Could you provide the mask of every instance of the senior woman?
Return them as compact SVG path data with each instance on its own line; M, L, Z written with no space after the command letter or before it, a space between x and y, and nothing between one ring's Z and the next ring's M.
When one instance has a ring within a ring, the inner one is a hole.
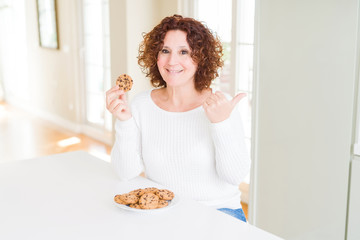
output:
M111 154L112 164L120 179L127 180L138 176L141 172L145 172L146 177L165 186L181 196L186 196L218 209L242 220L246 221L241 207L238 186L249 172L250 162L244 140L244 136L240 114L236 109L237 104L246 94L239 94L232 98L227 96L221 92L213 92L210 87L211 83L218 75L218 70L223 66L221 41L205 25L194 19L175 15L163 19L153 30L144 35L144 39L139 48L138 62L154 88L139 94L128 104L125 93L116 86L107 91L106 95L107 109L117 118L115 126L116 132L116 139Z

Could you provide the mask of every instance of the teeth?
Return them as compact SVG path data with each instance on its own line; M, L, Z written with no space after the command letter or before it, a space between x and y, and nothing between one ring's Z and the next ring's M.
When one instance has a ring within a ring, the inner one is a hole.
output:
M182 71L183 70L167 70L171 73L178 73Z

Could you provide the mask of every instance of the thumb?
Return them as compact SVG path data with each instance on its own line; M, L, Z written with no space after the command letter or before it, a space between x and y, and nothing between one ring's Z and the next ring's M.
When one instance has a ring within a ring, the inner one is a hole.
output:
M121 92L119 98L120 99L124 101L125 102L127 102L127 98L125 92Z
M239 101L247 95L246 93L240 93L236 95L231 101L232 107L234 108Z

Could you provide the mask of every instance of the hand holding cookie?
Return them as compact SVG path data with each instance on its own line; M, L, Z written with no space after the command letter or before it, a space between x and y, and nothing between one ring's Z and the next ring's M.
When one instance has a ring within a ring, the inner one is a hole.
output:
M123 74L118 77L118 78L116 82L116 86L112 87L109 91L106 92L106 107L109 111L111 113L118 119L121 121L125 121L131 118L132 116L126 97L125 92L130 91L132 87L133 82L132 78L128 75L127 74Z

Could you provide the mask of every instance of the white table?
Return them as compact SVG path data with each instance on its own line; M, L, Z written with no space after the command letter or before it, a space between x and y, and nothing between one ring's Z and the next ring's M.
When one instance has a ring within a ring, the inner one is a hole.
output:
M259 239L264 240L281 239L275 236L216 210L191 200L182 198L178 204L168 210L155 213L141 213L124 210L117 207L113 201L113 196L133 189L137 187L160 186L140 176L128 182L120 182L111 168L110 164L94 157L85 152L81 151L48 156L34 159L9 162L0 164L0 239L34 239L38 240L73 239L179 239Z

